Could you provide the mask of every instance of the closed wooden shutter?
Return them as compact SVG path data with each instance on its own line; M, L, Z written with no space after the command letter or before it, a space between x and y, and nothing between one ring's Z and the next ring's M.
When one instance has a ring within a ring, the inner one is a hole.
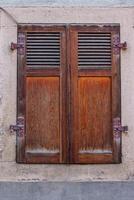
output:
M113 131L113 122L116 118L120 117L120 70L119 55L120 53L118 48L114 48L114 44L115 40L119 42L119 26L115 25L111 26L103 25L86 25L84 26L72 25L70 29L70 43L71 47L70 50L71 60L70 58L71 74L71 136L71 163L120 163L121 155L120 148L121 143L120 132L117 136Z
M66 47L65 28L61 26L62 27L53 26L55 27L33 26L19 26L18 40L23 40L24 44L23 52L20 48L18 51L18 75L19 80L18 87L19 92L18 99L18 116L24 117L25 121L25 135L22 137L18 137L18 151L17 158L18 162L35 163L61 163L65 162L66 158L66 141L65 139L66 135L65 130L66 126L65 117L65 109L66 101L65 97L66 85L65 87L66 81L65 67L66 61Z
M46 25L20 25L18 28L18 42L20 46L18 51L18 120L24 123L24 134L18 135L17 140L17 162L24 163L115 163L121 163L121 138L120 131L114 131L113 124L118 122L121 116L120 93L120 49L116 45L120 40L120 28L117 24L111 25L94 25L74 25L64 26Z

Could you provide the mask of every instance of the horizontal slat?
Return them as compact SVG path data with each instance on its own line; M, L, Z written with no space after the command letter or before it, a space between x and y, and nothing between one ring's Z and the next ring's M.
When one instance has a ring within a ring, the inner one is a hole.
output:
M103 45L99 46L93 46L87 45L89 46L84 45L80 45L82 46L79 46L78 50L81 49L85 49L83 50L90 49L96 49L96 50L100 49L104 50L102 49L110 50L112 48L110 46L106 47L108 46L101 46Z
M94 40L89 40L83 39L85 40L79 40L78 45L79 43L79 45L83 43L83 44L87 44L85 43L90 44L97 44L95 43L100 44L109 44L110 45L111 44L111 40L96 40L98 39Z
M61 33L57 32L27 32L27 35L43 35L44 37L44 33L46 35L59 35Z
M78 66L81 67L99 67L99 65L102 69L103 65L105 68L107 65L107 67L111 66L111 33L103 33L83 32L79 32L78 35Z
M60 63L59 60L54 59L48 60L47 61L44 59L45 60L41 59L34 59L30 60L27 60L27 63L31 63L32 62L36 63L36 62L49 63Z
M95 54L90 54L92 55L88 54L90 55L87 54L85 55L78 55L78 59L86 59L90 58L88 59L93 58L107 58L111 59L111 55L107 54L108 55L105 55L101 54L103 55Z
M78 37L80 43L81 42L87 41L88 43L88 41L91 42L97 42L95 41L100 42L110 42L111 40L110 36L109 38L92 37Z
M38 46L30 45L32 46L27 46L27 49L45 49L43 50L49 49L53 49L51 50L55 49L54 50L56 49L59 50L59 45L58 47L56 46Z
M102 63L98 62L93 62L87 63L89 62L86 63L80 62L78 63L82 66L86 66L97 65L97 66L104 65L104 66L107 65L111 65L111 62L100 62Z
M28 34L27 32L26 53L26 61L28 66L38 66L39 64L40 68L42 65L43 67L48 66L54 66L52 67L59 66L60 64L60 33L56 32L29 32Z
M105 55L103 56L107 55L111 56L111 52L89 52L85 51L83 52L84 51L78 53L80 54L77 55L81 56L79 55L84 56L88 55L86 56L93 55L103 55L101 56Z
M47 35L49 36L44 35L46 36L34 35L32 36L28 36L28 40L45 40L43 39L48 40L58 40L59 41L60 40L59 35L56 36L52 35L54 36Z
M39 62L34 62L31 61L30 60L29 65L46 65L59 66L60 63L52 62L41 62L37 61Z
M48 46L52 46L53 47L54 46L59 47L60 45L60 43L56 43L54 42L50 43L49 41L49 43L45 42L44 43L40 42L36 43L32 42L33 43L27 43L27 47L32 46L36 46L34 47L39 46L39 47L42 46L42 47L46 46L44 47Z
M48 58L59 58L59 55L53 55L55 56L51 55L43 55L39 54L41 55L35 54L37 55L27 55L27 58L45 58L43 59Z
M94 49L94 53L95 52L101 53L102 51L102 53L109 52L111 53L111 49ZM92 49L88 49L82 48L84 49L79 49L78 53L79 51L79 53L86 52L84 53L88 52L86 53L90 52L93 53L93 50Z
M35 56L35 55L39 56L37 55L53 55L53 52L40 52L36 51L38 52L27 52L27 55ZM59 57L60 53L56 52L55 52L54 55L58 55Z
M60 40L59 36L54 37L50 36L45 37L47 36L41 36L43 37L36 35L38 36L35 35L33 36L28 36L28 40L27 38L28 41L35 40L54 40L59 41Z
M82 59L84 60L80 59L79 58L79 62L84 62L82 63L90 62L88 63L93 62L101 62L99 63L104 62L108 62L109 60L109 58L105 59L101 58L103 59L98 58L97 60L97 58L91 59L93 58L89 58L87 59Z
M41 53L39 52L44 53L60 53L60 48L59 50L55 49L27 49L27 53Z
M43 63L39 63L35 64L32 63L27 66L30 68L35 68L33 69L37 68L41 68L44 69L44 65L41 64ZM60 65L56 64L58 65L53 64L55 65L51 64L48 64L50 65L45 64L45 68L51 68L49 69L53 68L57 68L58 66L58 69ZM43 77L43 74L42 75Z

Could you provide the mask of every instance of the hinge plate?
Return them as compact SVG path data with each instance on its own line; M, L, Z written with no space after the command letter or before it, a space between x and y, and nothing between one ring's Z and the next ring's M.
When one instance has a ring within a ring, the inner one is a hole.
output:
M19 33L18 36L18 43L11 42L10 50L11 49L13 51L17 49L18 50L18 54L20 55L24 55L25 49L25 35L23 33Z
M20 48L24 48L24 45L22 44L15 43L11 42L10 50L11 49L13 51Z
M120 137L121 132L126 133L128 133L128 126L122 126L121 124L121 120L118 116L117 118L114 118L113 123L113 127L114 135L118 137Z
M112 45L113 49L113 53L115 54L119 54L120 53L120 49L125 50L127 49L127 42L126 41L122 43L120 43L120 40L119 35L114 35L113 38L113 47Z
M17 136L22 137L24 136L24 117L18 117L16 125L10 125L10 128L9 128L12 135L14 131L15 133L16 131Z

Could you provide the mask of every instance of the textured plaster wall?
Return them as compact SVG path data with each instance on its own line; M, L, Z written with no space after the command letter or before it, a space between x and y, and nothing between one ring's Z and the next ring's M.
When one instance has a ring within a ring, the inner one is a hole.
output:
M123 163L114 165L30 165L16 164L15 159L16 152L15 151L16 140L15 135L10 135L9 130L9 125L15 123L16 115L16 80L17 61L16 52L11 52L9 47L11 42L16 42L17 38L17 25L9 15L2 11L0 13L0 180L7 181L5 180L18 181L36 181L40 180L57 181L69 181L110 180L134 180L134 100L134 35L134 8L92 8L85 6L81 7L13 7L6 7L6 9L15 20L19 23L120 23L121 27L121 41L127 41L128 47L127 51L122 51L121 60L122 95L122 123L129 125L129 133L122 136L122 157Z

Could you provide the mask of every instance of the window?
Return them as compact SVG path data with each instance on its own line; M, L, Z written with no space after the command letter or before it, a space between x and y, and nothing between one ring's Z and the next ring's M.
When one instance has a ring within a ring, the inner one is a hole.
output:
M113 123L115 119L120 118L120 52L115 44L115 38L119 39L120 28L118 24L108 25L104 24L98 25L94 24L76 25L68 25L70 26L42 25L20 25L18 28L18 42L24 43L18 51L18 119L23 118L25 130L22 137L17 136L17 162L28 163L117 163L121 162L121 138L120 133L115 133L113 129Z

